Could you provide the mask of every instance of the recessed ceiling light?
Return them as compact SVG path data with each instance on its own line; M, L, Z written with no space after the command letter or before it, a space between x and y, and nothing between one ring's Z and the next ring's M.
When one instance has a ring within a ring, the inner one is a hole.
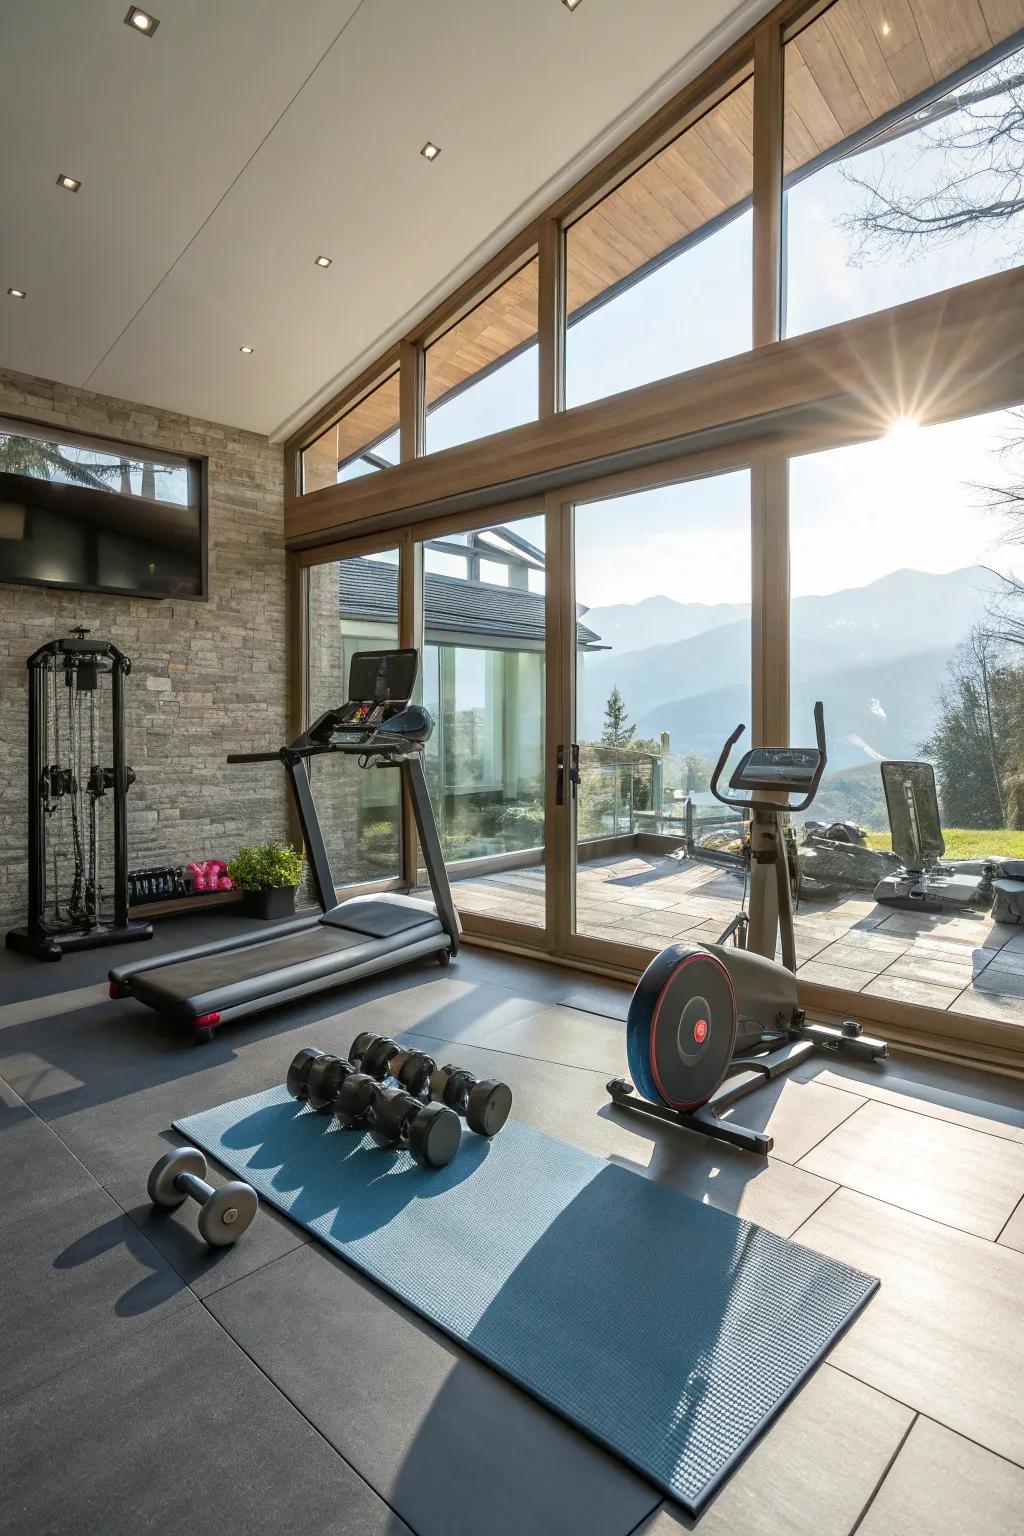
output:
M244 345L239 348L240 352L247 355L252 354L254 350L252 346Z
M562 2L570 11L574 11L580 3L580 0L562 0Z
M146 36L152 36L160 23L158 19L136 6L131 5L124 19L126 24Z
M428 140L422 148L420 152L423 157L429 161L435 160L441 152L440 147Z
M892 30L888 21L883 21L881 28L882 35L887 37Z
M318 267L327 268L332 264L332 258L324 255L320 255L315 258L315 263Z
M61 187L72 192L77 193L80 189L82 184L81 181L67 175L61 174L58 175L56 184Z
M7 290L7 295L17 299L22 299L26 297L26 291L20 289L15 287L9 287Z

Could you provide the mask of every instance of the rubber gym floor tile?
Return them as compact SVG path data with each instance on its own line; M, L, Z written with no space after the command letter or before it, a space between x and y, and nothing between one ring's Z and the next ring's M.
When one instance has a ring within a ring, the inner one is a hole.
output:
M600 1015L582 1013L574 1008L548 1007L503 1026L487 1035L486 1048L601 1072L607 1077L624 1075L627 1071L625 1026L619 1021Z
M799 1081L814 1081L904 1109L1013 1140L1024 1136L1024 1088L1018 1080L1000 1077L961 1066L903 1054L893 1049L881 1069L876 1065L847 1060L811 1057L791 1075Z
M996 1238L1024 1194L1024 1143L991 1137L984 1133L880 1103L865 1104L801 1160L801 1166L852 1189L982 1237Z
M853 1529L913 1421L912 1411L826 1364L816 1372L707 1508L696 1527L702 1536L847 1536ZM677 1506L665 1503L635 1536L679 1536L694 1525Z
M166 1316L197 1305L189 1290L146 1238L103 1190L71 1194L57 1203L36 1210L4 1229L0 1253L0 1288L5 1301L0 1320L0 1356L4 1363L0 1386L0 1398L8 1398L113 1346L118 1340Z
M1024 1524L1024 1470L927 1419L918 1418L858 1530L864 1536L962 1536L1005 1536Z
M46 1124L41 1120L6 1086L0 1086L0 1229L19 1221L36 1211L69 1197L88 1193L98 1188L95 1179Z
M1024 1253L1024 1200L1021 1201L999 1235L998 1242L1019 1252Z
M535 999L514 997L504 989L458 975L442 976L418 973L404 989L391 995L374 996L343 1008L335 1007L331 1015L343 1015L348 1042L364 1030L392 1036L399 1031L423 1031L449 1040L480 1039L543 1006Z
M788 1236L832 1194L836 1185L778 1159L761 1160L717 1141L634 1115L612 1106L606 1091L607 1074L549 1063L477 1046L460 1046L457 1060L481 1078L496 1078L508 1082L514 1093L513 1116L550 1135L657 1180L692 1197ZM745 1122L763 1130L771 1112L771 1096L760 1096L760 1104L748 1099L743 1106ZM402 1037L437 1055L427 1036Z
M43 1531L69 1536L138 1536L144 1532L217 1532L219 1536L266 1536L329 1530L337 1536L411 1536L410 1532L234 1344L203 1308L199 1306L164 1320L102 1355L31 1391L0 1412L8 1493L3 1521L5 1536L34 1536Z
M796 1233L796 1240L845 1262L856 1264L881 1278L880 1291L829 1356L835 1366L1011 1460L1024 1463L1024 1333L1020 1326L1021 1297L1024 1293L1024 1254L844 1189L839 1191Z
M620 1463L342 1264L313 1244L288 1256L209 1299L214 1316L321 1432L420 1536L522 1536L526 1531L564 1536L626 1536L662 1496Z
M141 1180L125 1178L110 1190L135 1224L197 1296L205 1297L309 1241L307 1233L264 1204L241 1242L220 1248L210 1248L197 1233L198 1205L189 1199L173 1210L154 1208L146 1198L136 1203ZM216 1188L233 1177L210 1164L206 1180ZM181 1138L175 1135L167 1146L181 1144Z

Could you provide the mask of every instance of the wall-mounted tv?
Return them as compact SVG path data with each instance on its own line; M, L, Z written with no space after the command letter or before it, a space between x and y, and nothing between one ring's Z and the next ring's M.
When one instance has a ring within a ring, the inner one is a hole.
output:
M207 590L205 461L87 437L0 417L0 583L26 584L149 597L206 598Z

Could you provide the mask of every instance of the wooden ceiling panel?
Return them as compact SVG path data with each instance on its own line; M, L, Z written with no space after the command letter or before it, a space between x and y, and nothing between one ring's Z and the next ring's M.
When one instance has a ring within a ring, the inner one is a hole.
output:
M570 228L567 237L567 307L569 316L752 193L753 82L747 79L676 140L626 180Z
M786 168L789 172L964 67L1024 27L1024 0L838 0L786 46Z
M397 369L375 389L354 406L302 453L303 491L308 492L337 482L339 465L344 464L397 430L399 422L399 375Z
M538 331L538 262L535 257L427 348L426 358L426 400L429 407L474 376L535 339Z

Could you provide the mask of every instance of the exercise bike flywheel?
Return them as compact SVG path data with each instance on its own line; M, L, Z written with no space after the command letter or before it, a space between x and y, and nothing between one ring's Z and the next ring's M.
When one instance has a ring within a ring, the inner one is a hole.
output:
M645 1098L683 1112L707 1103L726 1075L736 1046L738 1014L733 983L723 962L705 949L684 944L670 945L651 962L638 984L630 1004L627 1019L627 1049L629 1068L635 1086Z

